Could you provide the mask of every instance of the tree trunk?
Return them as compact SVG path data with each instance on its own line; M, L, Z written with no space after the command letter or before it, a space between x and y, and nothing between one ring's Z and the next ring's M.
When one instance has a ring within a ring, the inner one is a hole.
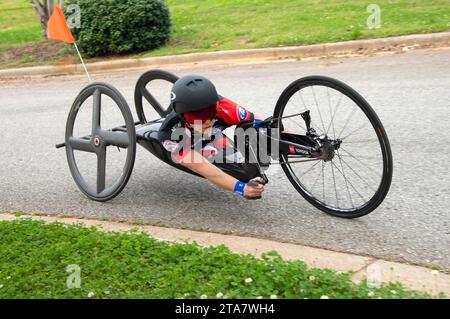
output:
M43 28L44 36L47 37L47 24L50 17L53 11L54 7L54 0L31 0L31 2L34 6L36 13L39 15L41 24ZM62 8L63 6L63 0L58 0L58 4L59 3Z

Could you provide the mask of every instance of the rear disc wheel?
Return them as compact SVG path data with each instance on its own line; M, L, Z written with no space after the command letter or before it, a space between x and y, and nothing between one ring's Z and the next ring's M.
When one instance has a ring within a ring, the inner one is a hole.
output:
M105 83L98 82L91 84L82 90L75 100L69 113L66 128L65 140L67 161L73 178L76 184L83 193L89 198L96 201L106 201L111 199L118 195L126 185L132 172L134 164L136 151L136 136L133 118L130 110L124 98L119 91L110 85ZM106 182L106 174L107 148L111 146L126 150L125 162L120 173L118 178L108 185ZM106 129L101 127L102 108L102 96L108 97L119 110L124 124L118 130ZM94 154L97 162L93 165L96 169L95 186L91 185L80 171L76 160L75 151ZM90 126L90 131L82 135L74 134L74 129L78 114L84 103L89 97L92 97L92 122Z
M148 118L144 109L144 101L147 101L153 108L161 117L165 117L172 111L172 107L170 101L165 107L163 102L158 100L156 96L157 94L150 89L149 84L152 82L169 82L169 84L173 84L178 80L177 76L169 72L162 70L150 70L142 75L138 80L135 89L135 102L136 112L138 116L140 123L144 124L148 122ZM170 92L166 92L168 97L170 96Z

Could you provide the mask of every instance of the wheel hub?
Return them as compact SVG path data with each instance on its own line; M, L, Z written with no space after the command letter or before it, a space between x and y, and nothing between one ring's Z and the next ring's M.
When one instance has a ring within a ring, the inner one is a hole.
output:
M325 162L330 161L334 158L335 154L335 151L339 149L342 142L340 139L333 140L329 140L326 136L321 136L320 138L319 136L320 142L318 141L319 145L321 144L320 149L319 147L320 154L321 152L320 158L324 160Z
M320 150L321 156L320 154L321 159L325 161L326 162L330 161L334 158L335 154L335 150L333 146L330 141L326 140L322 145L320 148Z
M318 157L326 162L330 161L334 158L335 154L335 150L338 150L343 140L338 139L334 140L330 140L327 135L318 135L314 128L310 128L306 134L310 139L316 143L316 150L318 154Z
M100 138L97 136L96 136L93 141L95 146L95 147L99 147L101 143L101 142Z

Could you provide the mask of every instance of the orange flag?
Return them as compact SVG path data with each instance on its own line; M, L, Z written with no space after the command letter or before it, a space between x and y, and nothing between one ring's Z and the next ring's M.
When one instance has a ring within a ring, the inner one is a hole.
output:
M47 28L47 37L50 39L54 39L70 43L74 43L75 41L66 20L63 12L60 6L56 5L52 15L48 21Z

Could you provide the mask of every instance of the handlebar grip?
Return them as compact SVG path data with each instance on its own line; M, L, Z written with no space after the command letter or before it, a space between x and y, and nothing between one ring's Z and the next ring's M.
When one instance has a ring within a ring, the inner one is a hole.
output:
M265 184L257 181L250 181L246 184L249 186L254 187L260 184L263 185ZM251 200L261 199L262 197L260 196L256 197L252 197L244 196L246 199Z

